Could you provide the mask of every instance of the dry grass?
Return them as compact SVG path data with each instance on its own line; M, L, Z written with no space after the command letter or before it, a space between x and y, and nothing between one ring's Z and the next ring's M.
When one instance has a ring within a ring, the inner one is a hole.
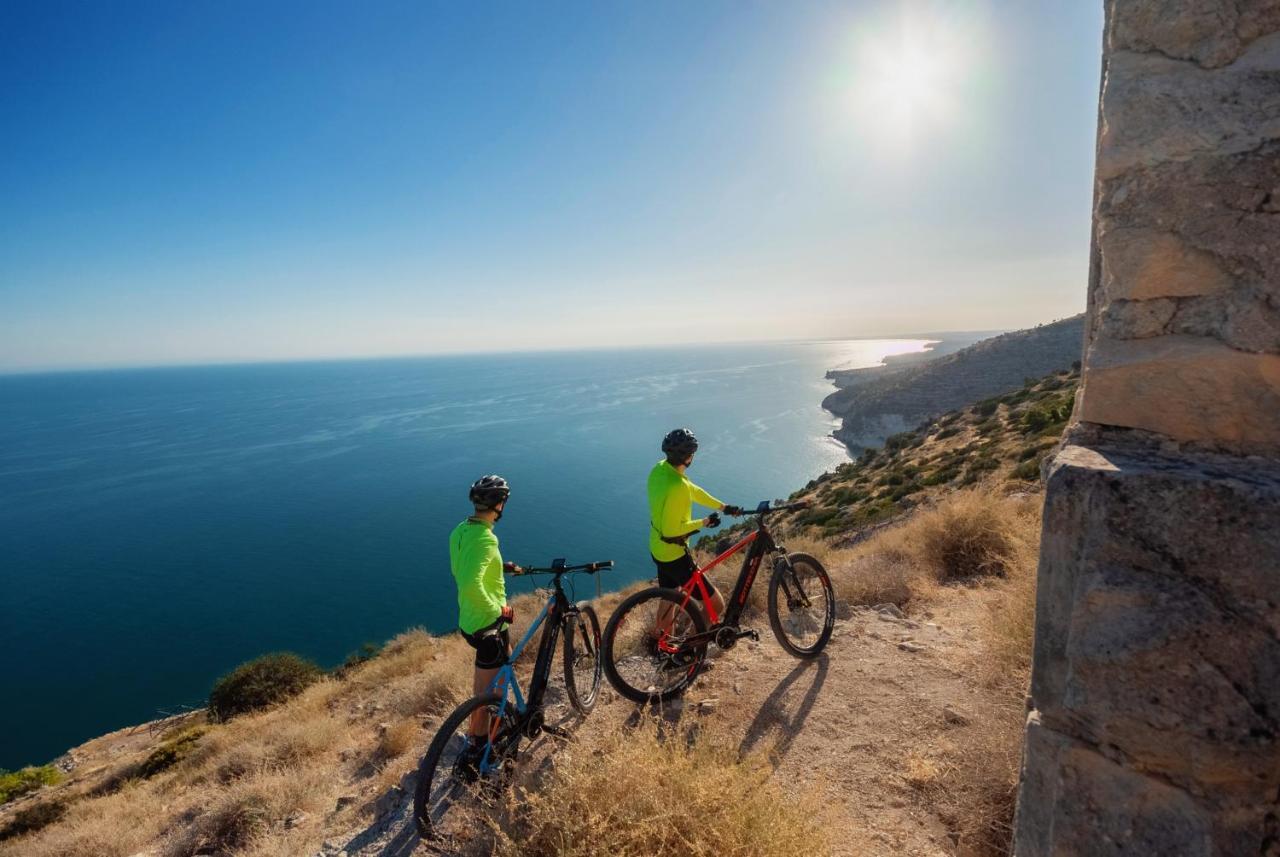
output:
M1001 856L1009 852L1021 754L1021 743L1025 714L1025 696L1030 670L1034 624L1036 568L1039 538L1038 503L1034 498L1010 499L996 497L987 503L1003 518L1003 543L1008 549L1002 560L1004 577L992 591L982 632L982 655L976 667L977 674L991 690L986 711L974 718L963 742L948 748L942 758L936 783L926 789L958 837L961 854Z
M679 854L694 857L731 854L741 857L829 853L827 834L815 797L786 791L771 778L771 768L761 753L740 760L735 742L704 733L687 740L685 735L662 736L654 724L645 724L633 731L613 735L601 748L562 754L552 775L537 791L524 791L511 797L497 823L495 851L502 855L533 857L637 857L655 854Z
M933 508L917 512L904 525L886 533L885 538L892 543L895 539L903 553L913 557L941 582L955 581L987 576L1004 576L1025 552L1028 540L1038 529L1038 519L1025 498L1010 498L984 487L952 493Z
M377 750L377 758L383 762L395 759L411 750L420 747L422 742L418 723L412 719L406 719L385 729L379 740Z

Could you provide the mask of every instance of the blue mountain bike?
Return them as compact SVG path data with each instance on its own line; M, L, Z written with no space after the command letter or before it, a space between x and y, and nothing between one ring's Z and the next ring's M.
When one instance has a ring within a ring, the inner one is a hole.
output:
M460 833L472 828L458 810L473 798L500 787L512 770L522 739L533 739L543 731L565 737L565 732L546 722L543 701L550 677L556 642L563 629L563 665L566 694L574 708L585 715L596 702L602 675L599 620L592 606L584 601L574 603L562 588L562 577L576 573L594 573L613 566L612 560L571 566L558 558L546 569L527 568L522 574L551 574L551 594L545 606L491 683L487 692L465 701L443 722L420 765L414 805L417 828L424 838L440 838L456 827ZM527 697L522 693L513 666L540 626L543 630ZM487 709L489 725L486 740L477 746L469 741L471 717L479 709Z

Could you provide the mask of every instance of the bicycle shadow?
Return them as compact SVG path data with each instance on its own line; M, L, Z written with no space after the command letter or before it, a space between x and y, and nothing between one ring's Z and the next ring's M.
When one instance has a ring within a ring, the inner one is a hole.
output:
M813 660L799 662L782 680L764 701L748 729L739 747L739 758L744 758L770 733L777 730L779 737L770 754L771 765L776 769L808 717L825 682L829 668L829 656L824 652ZM795 683L807 672L813 670L812 681L794 712L789 717L784 698Z

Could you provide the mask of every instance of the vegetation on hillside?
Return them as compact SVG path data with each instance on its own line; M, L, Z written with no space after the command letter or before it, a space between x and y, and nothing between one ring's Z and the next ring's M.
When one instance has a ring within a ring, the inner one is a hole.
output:
M809 499L811 507L788 519L793 526L820 528L823 537L845 537L871 524L886 521L950 489L968 487L990 477L1028 483L1039 482L1041 460L1057 442L1070 418L1079 374L1072 369L1038 379L1027 379L1021 388L945 414L939 418L888 438L882 448L865 450L858 459L821 476L793 496Z

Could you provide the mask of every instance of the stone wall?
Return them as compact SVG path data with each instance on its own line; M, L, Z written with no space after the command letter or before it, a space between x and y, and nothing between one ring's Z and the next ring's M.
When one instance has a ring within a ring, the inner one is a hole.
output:
M1106 17L1084 370L1073 429L1045 470L1046 494L1031 696L1015 835L1015 853L1019 856L1112 854L1280 855L1280 0L1109 0Z

